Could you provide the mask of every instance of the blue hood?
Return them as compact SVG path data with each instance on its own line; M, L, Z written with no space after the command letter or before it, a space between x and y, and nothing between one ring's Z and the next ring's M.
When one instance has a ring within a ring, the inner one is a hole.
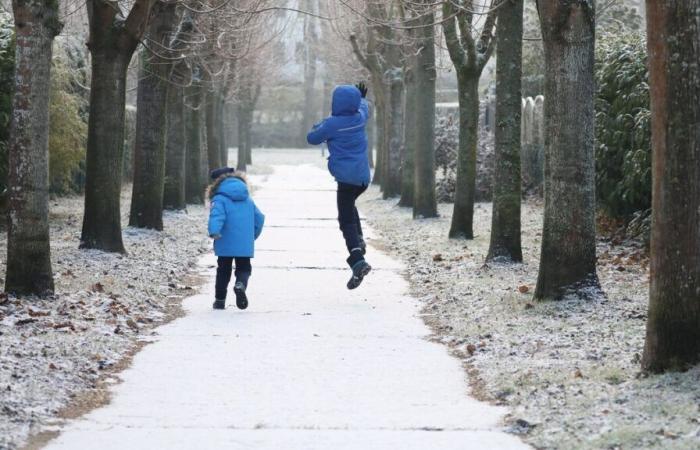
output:
M234 201L245 201L249 196L248 188L246 184L238 178L231 177L223 180L218 187L215 195L223 195Z
M361 93L355 86L349 85L341 85L336 87L333 93L332 104L332 116L348 116L358 113L361 101Z

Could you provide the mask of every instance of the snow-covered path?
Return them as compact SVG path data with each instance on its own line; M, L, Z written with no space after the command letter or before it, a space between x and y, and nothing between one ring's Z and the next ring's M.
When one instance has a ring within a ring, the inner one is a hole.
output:
M344 265L344 249L335 219L335 198L333 181L320 168L305 166L276 166L274 175L253 181L259 186L254 198L267 217L266 229L259 241L249 293L251 306L242 313L230 303L226 311L212 311L214 257L203 262L211 281L200 294L185 300L186 316L160 328L156 342L145 347L135 358L131 367L120 375L124 382L114 387L112 402L65 426L62 433L46 447L53 450L224 449L403 449L492 449L528 448L516 438L497 429L504 410L468 398L468 385L459 362L448 355L446 348L423 339L430 333L419 317L419 303L407 295L407 285L401 276L399 264L372 248L367 257L375 269L358 290L350 292L344 287L350 272Z

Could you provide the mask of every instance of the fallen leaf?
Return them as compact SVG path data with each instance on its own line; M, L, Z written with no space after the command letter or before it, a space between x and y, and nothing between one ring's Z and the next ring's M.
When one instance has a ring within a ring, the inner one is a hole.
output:
M468 344L466 348L468 353L471 355L473 355L476 351L476 346L472 344Z
M434 262L438 262L443 261L443 257L442 254L437 254L433 255L433 260Z
M518 287L518 291L523 294L528 293L529 291L529 287L526 285L522 285Z
M31 323L36 322L36 319L30 318L25 318L27 319L22 319L18 320L15 322L15 326L20 326Z

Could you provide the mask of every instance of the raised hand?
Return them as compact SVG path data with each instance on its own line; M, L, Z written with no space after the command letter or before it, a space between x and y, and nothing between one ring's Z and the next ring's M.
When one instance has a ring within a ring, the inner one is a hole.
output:
M368 89L365 83L364 82L360 82L355 86L357 87L361 94L362 98L366 98L366 97L368 90Z

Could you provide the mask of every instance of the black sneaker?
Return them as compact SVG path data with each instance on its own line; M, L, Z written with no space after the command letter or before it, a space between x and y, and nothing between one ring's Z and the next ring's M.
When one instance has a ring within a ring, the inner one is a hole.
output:
M239 309L243 310L248 307L248 300L246 294L246 289L245 285L241 282L237 282L234 287L234 291L236 298L236 304Z
M216 309L221 310L225 309L225 299L216 299L214 303L213 304L213 309Z
M371 267L365 260L361 260L355 264L352 268L353 274L351 278L347 284L347 288L351 290L355 289L360 286L365 276L371 271Z

